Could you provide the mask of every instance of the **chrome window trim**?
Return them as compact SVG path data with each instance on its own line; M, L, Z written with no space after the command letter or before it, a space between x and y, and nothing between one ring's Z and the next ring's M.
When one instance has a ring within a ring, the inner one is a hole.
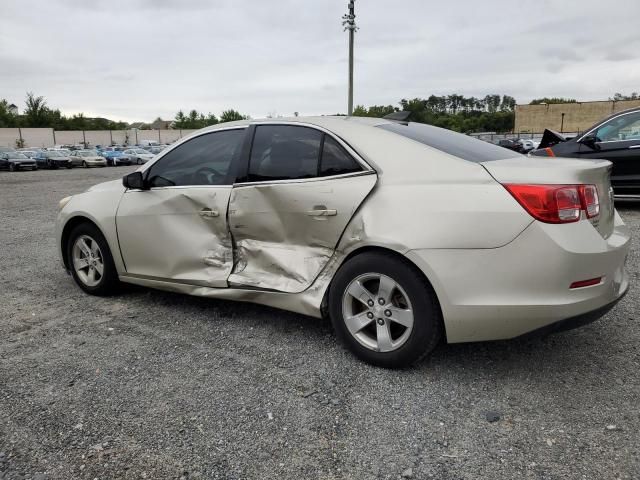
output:
M575 141L580 144L582 140L591 133L595 131L605 124L618 118L627 115L633 114L640 113L640 110L637 110L628 112L621 113L610 118L598 124L590 130L588 131ZM633 140L611 140L607 141L595 142L599 144L606 143L610 143L628 141L635 141Z
M259 185L276 185L280 184L303 183L317 182L325 180L330 180L370 175L374 175L376 172L372 170L364 170L362 171L338 175L317 177L293 179L272 180L251 182L240 182L233 184L234 188L254 186Z
M227 185L188 185L172 186L152 187L146 190L138 189L127 189L124 193L135 192L142 192L163 190L172 189L196 189L225 188L230 189L234 187L234 184L229 184Z

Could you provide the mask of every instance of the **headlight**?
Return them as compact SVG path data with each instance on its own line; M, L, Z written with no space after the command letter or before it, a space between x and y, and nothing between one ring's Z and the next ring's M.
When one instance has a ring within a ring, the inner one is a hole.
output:
M59 210L62 210L68 203L72 198L72 196L70 196L63 198L59 203Z

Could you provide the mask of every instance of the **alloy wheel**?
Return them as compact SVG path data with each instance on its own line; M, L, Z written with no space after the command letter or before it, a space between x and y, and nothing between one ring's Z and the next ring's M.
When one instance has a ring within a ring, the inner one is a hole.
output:
M104 274L104 261L102 253L98 244L94 239L87 235L81 235L75 241L72 250L72 257L73 267L79 279L87 286L93 287L99 284Z
M343 295L342 308L343 319L350 334L362 345L371 350L382 352L389 352L399 349L408 339L414 326L414 313L408 296L401 286L391 278L385 275L376 273L365 273L357 277L349 283Z

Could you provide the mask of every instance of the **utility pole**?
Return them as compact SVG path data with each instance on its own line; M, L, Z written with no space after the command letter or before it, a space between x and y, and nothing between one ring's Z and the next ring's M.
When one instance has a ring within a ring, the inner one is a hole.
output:
M353 76L354 60L353 56L354 50L354 34L357 29L355 22L355 8L354 6L355 0L350 0L348 6L348 14L342 16L344 29L349 31L349 74L348 97L348 115L352 115L353 111Z

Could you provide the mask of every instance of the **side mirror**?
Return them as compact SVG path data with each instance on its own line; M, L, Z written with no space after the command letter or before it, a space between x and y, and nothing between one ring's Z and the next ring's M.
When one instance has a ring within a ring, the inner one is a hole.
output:
M582 138L583 139L579 142L595 150L599 149L599 146L597 145L598 139L596 134L595 133L591 133Z
M146 190L147 188L143 177L142 172L133 172L123 177L123 186L126 188L131 189Z

